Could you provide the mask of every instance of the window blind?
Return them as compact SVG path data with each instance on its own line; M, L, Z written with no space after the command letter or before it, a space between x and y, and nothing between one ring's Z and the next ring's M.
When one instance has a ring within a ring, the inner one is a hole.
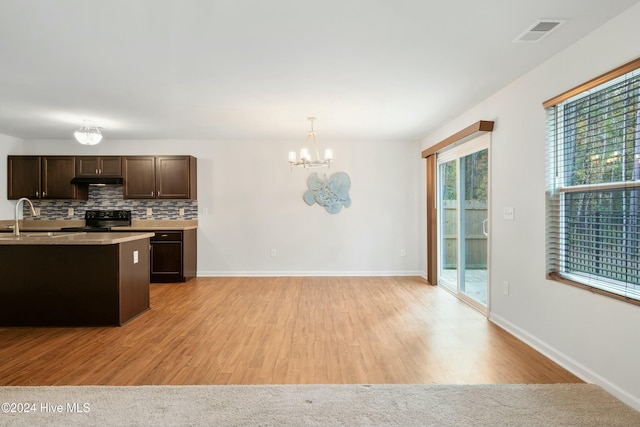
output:
M633 70L594 85L588 85L584 91L573 90L572 95L546 108L547 118L547 274L552 277L625 299L640 301L640 64Z

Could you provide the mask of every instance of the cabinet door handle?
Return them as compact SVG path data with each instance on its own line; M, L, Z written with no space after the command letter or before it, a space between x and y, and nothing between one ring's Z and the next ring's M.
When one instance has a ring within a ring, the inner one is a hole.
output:
M95 170L95 174L99 174L99 169L96 168Z
M46 197L46 192L43 191L42 193L42 197Z
M39 191L36 191L35 194L36 197L39 197Z
M154 192L153 189L151 192L151 196L154 196Z
M98 174L102 174L102 169L98 169Z
M163 234L161 235L159 236L161 237L168 237L168 234Z

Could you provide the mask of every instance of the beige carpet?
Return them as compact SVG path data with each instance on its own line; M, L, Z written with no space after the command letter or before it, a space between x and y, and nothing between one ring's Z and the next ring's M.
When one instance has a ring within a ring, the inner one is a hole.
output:
M294 385L272 386L151 386L117 387L94 386L86 387L0 387L0 426L253 426L492 426L640 426L640 414L596 386L584 384L560 384L556 385Z

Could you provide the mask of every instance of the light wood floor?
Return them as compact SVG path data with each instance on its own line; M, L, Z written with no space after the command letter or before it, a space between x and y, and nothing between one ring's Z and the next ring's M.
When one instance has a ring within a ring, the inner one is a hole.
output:
M383 278L339 277L287 278L198 278L184 284L151 285L151 309L122 327L104 328L0 328L0 385L286 384L331 383L548 383L581 382L578 378L491 323L480 314L440 288L428 286L422 278Z

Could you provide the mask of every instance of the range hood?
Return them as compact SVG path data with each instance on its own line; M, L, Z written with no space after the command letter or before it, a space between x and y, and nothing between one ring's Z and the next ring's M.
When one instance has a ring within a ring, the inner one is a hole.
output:
M71 184L82 185L123 185L123 177L95 176L79 176L81 177L76 177L71 180Z

